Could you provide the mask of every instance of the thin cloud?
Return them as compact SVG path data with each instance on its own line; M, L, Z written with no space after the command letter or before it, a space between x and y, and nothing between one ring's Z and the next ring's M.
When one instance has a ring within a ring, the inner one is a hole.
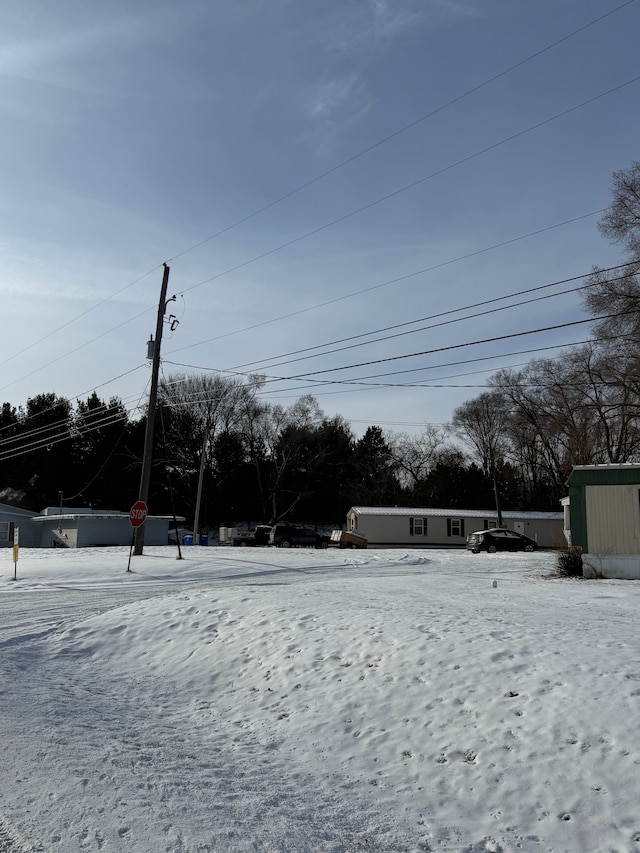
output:
M330 155L338 145L342 135L345 130L356 125L371 108L372 99L363 81L356 72L342 77L337 77L320 83L310 99L306 111L312 127L311 143L318 156L323 157Z
M320 84L309 108L309 115L312 119L325 122L330 122L341 116L352 114L354 104L362 99L363 93L363 85L355 73L341 78L336 78Z
M476 18L481 14L477 8L463 0L366 0L365 3L348 3L333 22L327 45L330 49L346 55L364 56L389 49L396 40L417 27L444 27L472 18Z

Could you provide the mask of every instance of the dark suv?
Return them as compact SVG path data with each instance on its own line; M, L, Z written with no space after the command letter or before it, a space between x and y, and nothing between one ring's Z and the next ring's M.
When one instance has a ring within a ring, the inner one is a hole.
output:
M282 523L276 523L271 530L269 538L269 544L284 548L303 546L319 548L324 548L328 547L329 537L307 526Z
M468 534L466 541L466 548L476 554L482 550L492 553L499 551L521 551L532 552L538 549L537 543L532 539L514 531L500 528L495 528Z

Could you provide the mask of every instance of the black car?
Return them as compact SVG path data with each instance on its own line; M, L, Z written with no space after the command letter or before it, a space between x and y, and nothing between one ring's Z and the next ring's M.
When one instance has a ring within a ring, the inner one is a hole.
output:
M269 538L269 544L284 548L302 546L320 548L324 548L328 547L329 541L329 537L307 526L282 523L276 523L271 530Z
M466 541L466 548L474 553L485 551L492 553L499 551L519 551L532 552L537 550L537 544L533 539L511 530L498 528L474 532L468 535Z

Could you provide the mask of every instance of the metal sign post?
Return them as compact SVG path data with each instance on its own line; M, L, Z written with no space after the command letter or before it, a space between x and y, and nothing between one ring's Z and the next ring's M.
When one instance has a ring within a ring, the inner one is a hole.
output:
M14 569L14 580L17 580L17 565L19 554L19 528L16 527L14 530L13 553Z
M147 505L143 500L138 500L131 508L129 516L132 529L132 540L130 550L127 572L130 572L131 559L134 547L136 531L139 528L143 525L146 519L148 511Z

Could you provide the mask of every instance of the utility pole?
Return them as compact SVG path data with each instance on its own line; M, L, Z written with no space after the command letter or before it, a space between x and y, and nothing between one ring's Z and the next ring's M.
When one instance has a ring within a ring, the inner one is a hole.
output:
M195 512L193 536L193 545L200 545L200 521L199 523L202 489L207 447L209 439L208 418L204 428L199 472L196 501Z
M139 496L139 500L146 504L148 498L152 460L154 428L160 360L160 352L164 319L167 304L177 298L173 296L167 301L166 296L170 269L165 262L157 317L156 334L153 350L151 385L150 387L143 456ZM139 555L143 554L144 536L144 524L135 528L134 537L134 554Z

